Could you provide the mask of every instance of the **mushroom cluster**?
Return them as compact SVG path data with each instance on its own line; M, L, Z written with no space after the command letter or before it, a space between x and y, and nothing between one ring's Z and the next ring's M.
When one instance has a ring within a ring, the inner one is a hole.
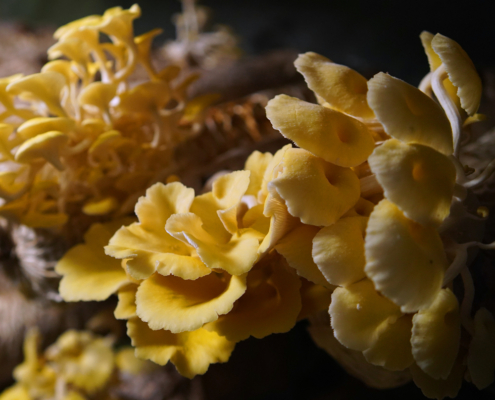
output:
M0 102L3 109L0 114L0 196L5 200L0 207L0 215L12 221L36 228L61 227L71 218L92 221L96 219L110 220L130 212L137 199L151 183L167 178L167 171L173 164L173 151L176 145L193 134L192 127L180 125L186 108L185 91L192 80L179 78L180 68L172 64L157 72L152 64L150 51L153 38L161 32L157 29L134 38L133 20L140 16L140 8L136 4L127 10L117 7L108 10L101 16L95 15L72 22L58 29L54 36L59 41L48 50L49 61L38 73L26 76L18 75L0 79ZM135 81L136 73L145 70L145 81Z
M125 347L117 351L113 350L113 344L110 338L97 336L88 331L80 331L70 330L61 335L57 341L40 354L38 349L40 337L37 330L33 329L26 336L24 346L24 362L16 367L14 371L15 384L0 395L0 400L48 400L54 398L68 400L86 400L105 397L109 395L112 386L116 385L124 374L140 374L154 368L154 364L135 358L131 348Z

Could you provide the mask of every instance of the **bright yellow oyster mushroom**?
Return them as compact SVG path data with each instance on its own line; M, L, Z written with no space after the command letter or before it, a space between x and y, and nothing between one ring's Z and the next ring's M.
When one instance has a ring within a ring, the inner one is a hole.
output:
M344 114L316 104L312 104L286 95L278 95L268 103L266 110L267 116L274 128L280 131L284 136L293 141L300 147L305 149L329 162L342 167L354 167L365 161L374 148L374 141L370 130L361 122Z
M364 267L366 263L364 251L364 239L367 222L367 218L360 216L343 217L334 224L320 230L315 236L312 242L312 254L314 261L328 282L333 285L342 286L347 286L362 279L366 276L364 272Z
M284 154L282 164L283 168L277 178L272 180L269 185L275 188L278 193L285 201L290 214L299 218L303 223L318 226L328 226L334 223L358 201L360 193L359 181L355 173L350 169L337 166L323 160L302 149L288 149Z
M15 156L15 160L21 163L30 163L31 161L43 158L59 170L64 170L65 168L60 159L63 150L70 138L64 133L57 131L50 131L36 136L24 142L17 150Z
M125 223L129 223L131 219L125 219L103 224L93 224L84 235L85 243L71 248L56 264L55 271L62 276L59 287L59 292L65 301L103 301L129 281L120 261L105 255L104 247L115 232Z
M470 344L467 357L467 363L470 379L477 388L481 390L492 384L494 380L495 366L495 321L493 315L485 308L480 308L475 315L474 320L474 335Z
M294 63L297 70L304 76L309 88L326 102L331 108L362 119L370 119L374 118L374 114L368 105L366 97L367 91L367 80L360 74L346 66L336 64L325 57L313 52L309 52L304 54L300 54Z
M155 274L145 280L140 284L136 294L136 306L137 314L141 320L148 323L149 327L154 330L164 329L176 333L198 329L206 323L217 320L220 315L230 312L235 301L241 297L246 290L246 276L232 276L226 273L215 273L193 280L185 280L178 277Z
M448 264L441 239L436 229L425 227L405 217L398 207L384 198L374 209L368 221L366 233L365 249L366 259L365 273L373 282L377 290L401 307L403 312L412 312L429 307L435 300L442 286L445 271Z
M111 347L112 343L108 339L95 337L89 332L80 332L73 330L69 330L60 336L56 343L47 348L46 353L47 358L56 364L57 375L62 377L64 381L77 387L85 391L90 394L95 392L104 387L108 382L114 369L114 355Z
M165 229L165 225L172 214L188 212L194 197L194 190L186 188L182 183L175 182L165 185L159 183L152 186L148 189L145 196L140 198L135 208L139 222L120 228L111 239L105 249L106 254L119 259L129 259L126 263L129 274L136 279L146 279L156 271L163 275L174 275L186 279L195 279L208 274L212 271L204 265L197 255L193 247L187 245L171 236Z
M62 92L66 83L65 77L59 73L55 72L43 72L41 73L33 74L17 80L9 84L7 90L10 94L19 95L24 93L28 93L45 103L51 113L59 117L65 117L67 116L66 112L61 105L61 98Z
M423 225L439 226L449 214L456 180L456 171L454 165L446 156L427 146L419 144L407 144L395 139L391 139L375 149L368 161L371 169L380 185L384 190L385 197L399 207L407 217Z
M252 336L260 339L274 333L280 333L287 332L294 327L301 308L301 298L300 294L301 282L297 275L283 261L279 255L271 254L262 259L247 275L246 282L246 293L235 302L232 310L228 313L221 316L216 320L205 325L205 329L215 332L231 341L237 342Z
M478 109L480 103L482 91L482 85L481 80L470 58L458 43L449 38L437 33L431 43L433 49L442 61L450 80L457 89L457 94L460 99L462 108L471 116L475 114Z
M170 361L174 364L181 375L190 378L203 374L208 370L210 364L227 362L235 346L235 342L230 341L214 332L201 328L191 332L184 332L176 334L163 330L151 330L146 323L142 322L139 318L131 318L127 323L127 333L131 340L137 357L150 360L160 365L164 365Z
M438 294L429 308L422 309L413 316L413 324L411 340L412 352L416 364L426 373L434 379L446 379L449 375L452 369L458 353L460 341L461 330L459 310L458 302L454 294L448 289L442 289Z
M446 155L453 154L453 139L450 123L443 109L432 99L418 89L401 80L384 73L378 73L368 83L369 90L367 96L369 105L375 113L378 120L382 123L387 134L406 143L416 143L429 146Z

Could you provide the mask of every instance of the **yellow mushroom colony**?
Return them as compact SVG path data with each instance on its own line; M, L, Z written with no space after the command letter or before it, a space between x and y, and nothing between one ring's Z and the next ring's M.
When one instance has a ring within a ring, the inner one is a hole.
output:
M126 347L114 351L112 339L95 335L88 331L80 331L70 330L61 335L57 341L40 354L38 349L40 337L37 330L33 329L27 333L24 344L24 361L14 369L15 384L3 392L0 396L0 400L48 400L52 399L75 400L85 400L105 398L116 398L109 395L111 388L118 384L125 375L137 375L151 370L156 367L152 363L135 358L132 348Z
M191 136L191 128L181 128L180 123L186 105L185 92L190 80L178 81L179 67L172 65L158 72L153 67L150 54L152 39L162 31L157 29L136 37L133 32L133 20L140 16L140 8L136 4L126 11L118 7L107 10L102 16L95 15L72 22L58 29L54 36L59 41L48 50L49 61L40 72L29 76L16 75L0 79L0 196L5 200L0 209L0 215L12 221L36 228L42 228L62 226L71 218L81 217L110 219L129 212L138 198L150 184L158 180L172 164L173 149L180 142ZM147 78L137 82L134 74L139 72Z

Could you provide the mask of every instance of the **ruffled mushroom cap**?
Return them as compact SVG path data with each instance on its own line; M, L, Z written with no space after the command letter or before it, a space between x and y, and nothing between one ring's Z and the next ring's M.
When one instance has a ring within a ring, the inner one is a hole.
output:
M8 94L19 95L26 92L45 103L49 111L55 115L61 117L66 117L66 113L61 104L61 99L62 91L65 87L66 83L65 77L61 73L49 71L30 75L17 80L11 83L7 87Z
M459 310L458 302L454 294L448 289L442 289L438 294L429 308L422 309L414 315L411 341L412 347L412 353L416 363L422 370L434 379L447 379L451 371L458 354L460 341L461 330Z
M58 368L57 373L64 381L86 391L91 394L99 390L107 384L114 369L114 355L112 350L110 341L103 338L96 338L89 332L81 332L70 330L60 336L56 343L49 347L45 353L48 359L56 363Z
M433 49L442 61L444 65L450 80L457 89L457 95L460 99L462 108L471 116L475 114L478 109L480 103L482 91L482 85L481 80L471 60L459 44L453 40L440 34L436 34L431 43Z
M51 131L58 131L67 134L75 128L75 121L69 118L57 117L39 117L37 118L33 118L28 120L18 127L16 132L21 138L25 140L30 139L40 134L45 133Z
M163 329L176 333L198 329L206 323L217 320L219 316L227 313L232 310L234 302L240 298L246 290L246 275L240 276L232 276L224 272L222 273L215 273L193 280L186 280L173 276L163 276L156 273L141 283L136 294L136 300L137 314L141 320L148 323L149 327L154 330Z
M435 300L442 286L445 271L448 264L441 239L436 229L425 227L405 217L398 207L384 198L374 209L369 219L366 232L365 249L366 260L365 273L373 282L377 290L401 307L403 312L412 312L429 307Z
M423 225L439 226L449 214L454 191L456 176L455 167L448 157L427 146L419 144L406 144L395 139L391 139L375 149L368 162L379 183L384 190L385 197L398 206L407 217Z
M318 226L328 226L334 223L358 201L360 192L359 180L351 169L339 167L323 160L302 149L288 149L283 158L283 170L276 179L272 180L269 185L273 187L285 201L290 214L301 219L302 223Z
M268 103L266 110L267 116L274 128L280 131L284 136L293 141L300 147L305 149L329 162L342 167L351 167L356 166L364 162L374 149L374 140L370 131L364 124L355 119L344 114L319 105L313 104L285 95L278 95Z
M41 158L47 161L59 170L64 170L64 166L61 162L60 157L64 147L66 146L69 139L67 135L59 131L50 131L36 136L24 142L17 150L15 157L15 161L22 163L29 163L37 160Z
M283 261L279 255L268 255L248 273L246 282L247 288L245 294L235 302L234 307L229 313L221 316L215 321L204 326L206 330L214 331L232 341L237 342L252 336L260 339L273 333L285 333L294 327L301 308L301 299L299 291L301 286L300 279Z
M332 295L332 299L329 310L332 328L334 329L334 334L341 344L353 350L364 351L373 347L378 340L381 334L385 331L403 315L399 307L389 300L378 293L370 280L364 279L345 288L336 288Z
M198 257L192 246L187 245L171 236L165 229L165 225L172 214L187 212L194 198L194 190L186 188L182 183L175 182L165 185L159 183L152 186L147 190L145 197L141 197L136 205L135 211L140 223L135 223L118 230L105 248L106 254L119 259L129 259L126 264L130 275L136 279L146 279L156 271L163 275L171 274L186 279L195 279L208 274L212 271L204 265Z
M312 245L312 255L315 263L328 282L333 285L346 286L358 281L365 277L364 268L366 263L364 251L364 239L367 221L367 217L356 216L343 218L339 220L334 224L322 229L315 235Z
M429 146L446 155L453 154L453 141L450 123L443 109L433 100L418 89L401 80L384 73L379 73L369 81L368 102L379 120L383 125L387 134L406 143L417 143Z
M184 332L176 334L163 330L151 330L146 323L142 322L139 318L131 318L127 324L127 333L131 340L137 357L150 360L160 365L164 365L170 361L174 364L180 374L191 379L195 376L203 374L207 371L210 364L227 362L235 346L235 342L230 341L214 332L201 328L191 332Z
M374 118L374 114L368 105L366 97L367 89L367 79L355 71L345 66L336 64L325 57L312 52L299 55L294 64L297 70L304 76L309 88L328 103L330 107L337 110L359 118L368 119Z
M58 262L55 267L55 271L62 276L59 287L59 293L65 301L100 301L105 300L122 286L128 282L127 275L121 265L121 261L105 255L103 248L115 232L125 223L129 223L131 219L125 219L103 224L93 224L84 236L85 243L71 248Z
M308 225L301 225L290 232L281 239L275 246L275 250L285 258L290 267L294 268L298 275L316 284L328 287L332 287L327 280L313 260L312 252L313 240L320 230L320 228Z
M476 387L481 390L492 384L494 380L495 362L495 322L492 314L485 308L480 308L477 312L474 318L474 335L469 346L467 362L468 369L471 380Z

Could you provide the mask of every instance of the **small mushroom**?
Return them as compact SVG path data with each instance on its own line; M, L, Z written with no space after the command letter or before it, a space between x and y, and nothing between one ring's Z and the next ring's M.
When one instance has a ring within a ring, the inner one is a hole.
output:
M68 141L68 136L60 131L51 131L41 134L30 139L23 143L18 149L15 155L15 160L21 163L29 163L38 159L43 158L59 170L63 170L64 167L60 160L60 157L62 150Z

